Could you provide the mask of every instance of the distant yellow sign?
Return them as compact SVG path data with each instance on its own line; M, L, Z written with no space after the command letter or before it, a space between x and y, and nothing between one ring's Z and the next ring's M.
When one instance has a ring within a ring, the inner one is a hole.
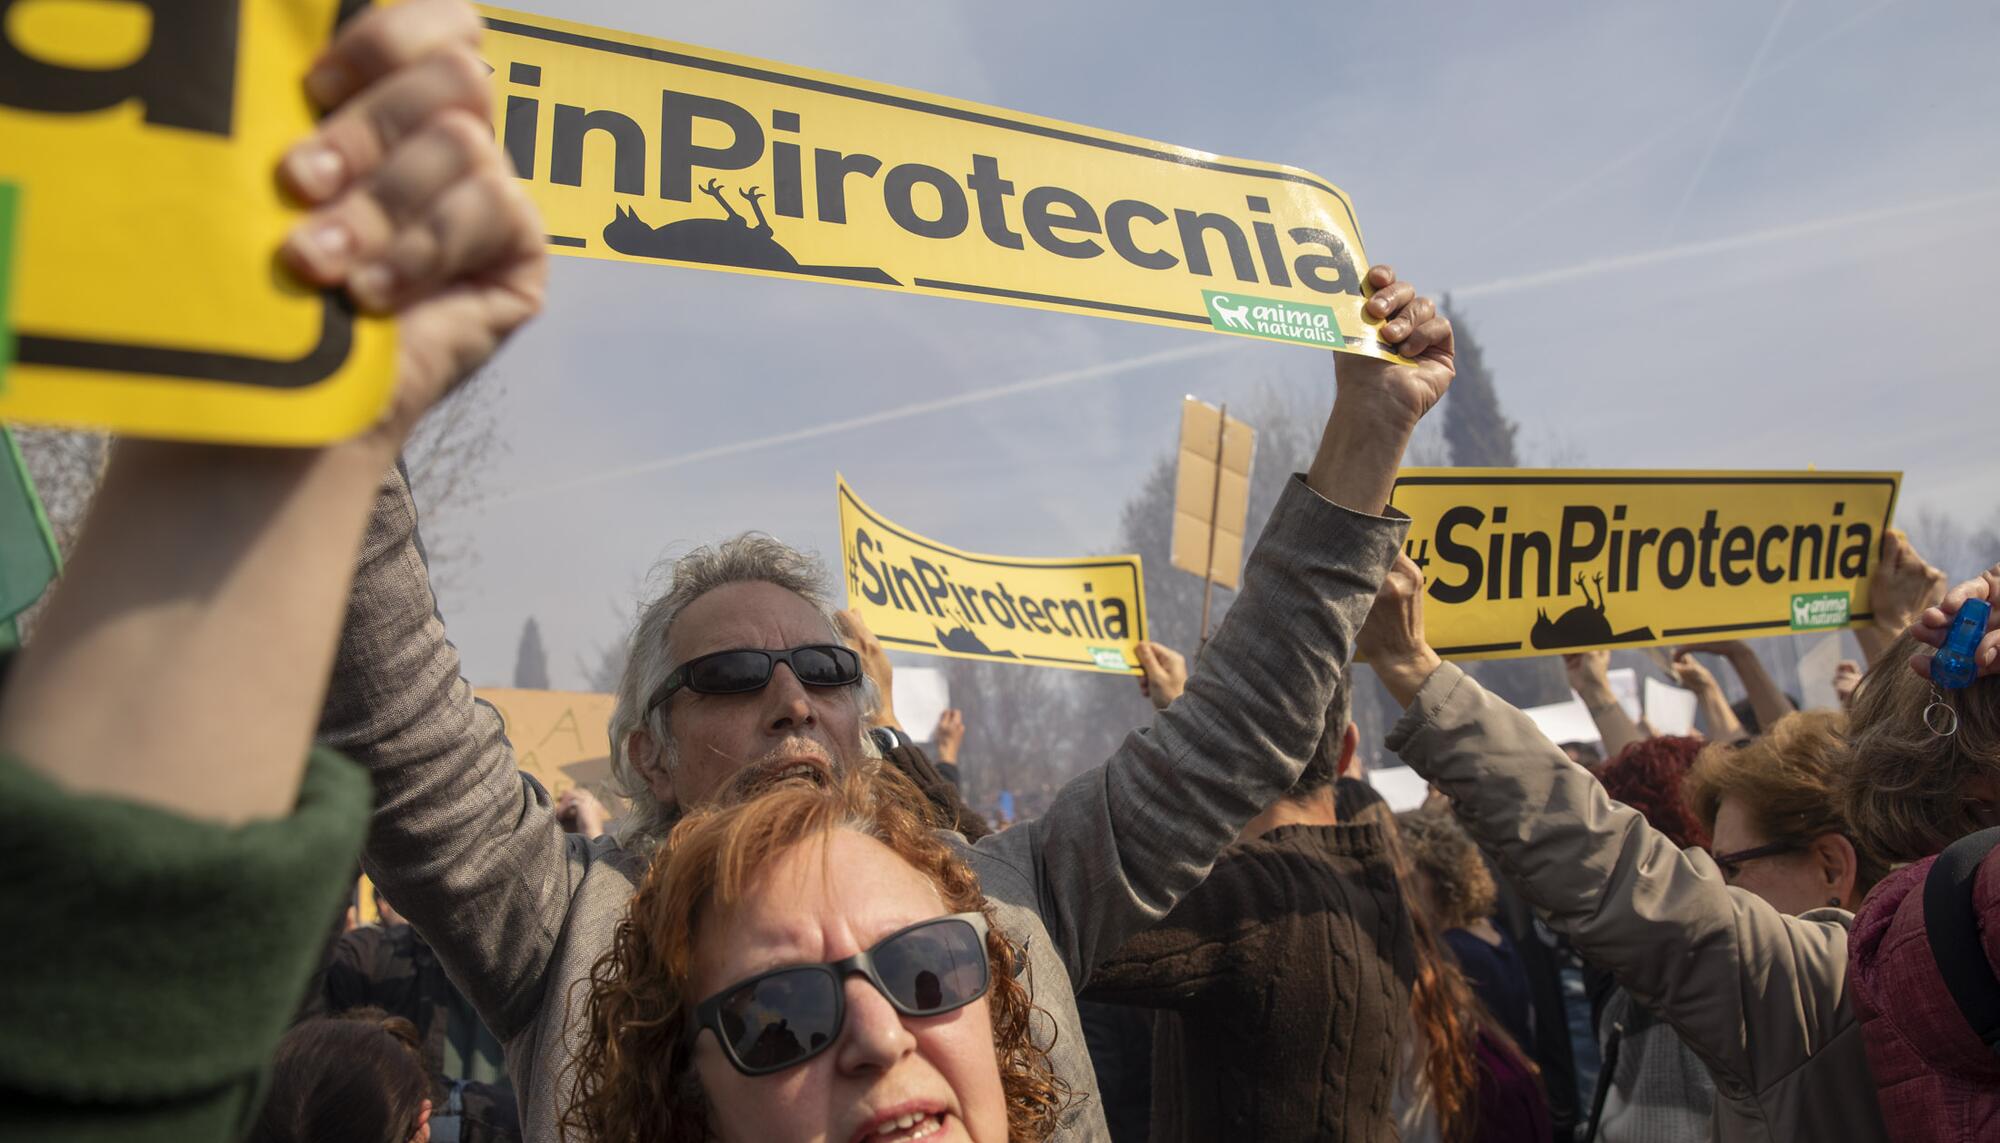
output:
M609 806L612 797L604 785L610 777L608 728L616 697L608 694L503 688L479 688L476 697L492 705L502 717L503 729L514 749L517 768L534 776L550 793L558 795L575 785L590 787Z
M1172 566L1233 590L1239 587L1244 553L1250 481L1255 449L1255 429L1247 423L1226 415L1225 410L1187 395L1184 400L1178 447L1175 502L1170 544Z
M1039 666L1138 674L1135 645L1146 638L1142 568L1138 555L1050 559L1022 559L972 553L938 543L893 524L862 502L844 480L836 477L848 601L889 648L951 657Z
M299 213L276 188L275 171L284 151L315 128L301 80L351 0L193 0L178 4L0 0L0 207L0 286L0 419L95 427L139 435L281 444L320 443L359 432L384 411L393 381L393 329L386 321L357 318L342 296L308 290L274 265L274 254Z
M1057 310L1387 356L1361 311L1366 255L1347 195L1317 176L1288 167L1248 162L974 103L540 16L487 7L484 53L505 93L495 127L546 218L550 242L557 252L622 261L674 263Z
M1900 472L1743 472L1440 469L1404 469L1391 502L1413 519L1405 549L1426 573L1425 626L1430 643L1446 658L1506 658L1610 647L1633 647L1832 629L1868 622L1868 580L1894 512Z

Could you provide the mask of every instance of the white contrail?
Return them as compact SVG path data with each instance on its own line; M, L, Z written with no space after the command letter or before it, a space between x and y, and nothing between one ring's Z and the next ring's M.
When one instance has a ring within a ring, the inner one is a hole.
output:
M1742 79L1715 125L1704 150L1678 202L1661 234L1662 241L1670 240L1695 192L1702 180L1722 139L1732 124L1745 95L1757 79L1761 68L1795 0L1783 0L1767 28L1766 35L1754 55Z
M1570 181L1555 193L1534 203L1513 217L1506 230L1493 230L1495 237L1516 235L1529 224L1558 209L1587 192L1606 179L1632 165L1687 128L1710 114L1721 110L1727 100L1718 99L1696 107L1669 122L1655 133L1586 174ZM1881 0L1872 6L1854 13L1790 53L1774 61L1758 75L1757 82L1767 81L1813 53L1819 48L1903 0Z
M1986 191L1920 201L1763 229L1736 235L1586 262L1575 265L1450 289L1453 302L1564 283L1584 278L1793 239L1918 214L2000 202L2000 191Z
M573 490L750 451L868 428L927 414L1090 380L1095 380L1153 367L1200 359L1242 348L1237 339L1230 338L1127 358L891 408L831 422L674 455L502 494L486 503L496 505Z

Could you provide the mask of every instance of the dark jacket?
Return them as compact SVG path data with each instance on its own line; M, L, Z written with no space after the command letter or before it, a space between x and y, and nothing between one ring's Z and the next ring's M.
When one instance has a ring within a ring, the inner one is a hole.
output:
M1152 1119L1154 1140L1396 1140L1391 1101L1409 1022L1415 956L1411 924L1382 828L1371 826L1284 826L1229 848L1211 875L1158 925L1132 939L1094 974L1087 998L1171 1010L1156 1026Z
M1942 977L1926 926L1925 880L1937 858L1928 858L1892 873L1871 892L1856 919L1850 952L1853 989L1884 1114L1900 1143L1969 1143L2000 1138L2000 1058L1979 1039ZM1976 913L1979 943L1991 965L2000 966L2000 848L1981 861L1972 882L1972 905Z

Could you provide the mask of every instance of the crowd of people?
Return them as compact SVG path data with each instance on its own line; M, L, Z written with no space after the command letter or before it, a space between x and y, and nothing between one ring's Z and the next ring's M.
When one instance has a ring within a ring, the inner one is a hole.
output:
M892 667L857 615L838 612L815 561L756 531L682 556L637 622L609 730L615 798L551 794L519 770L497 714L466 685L431 591L400 448L417 421L538 311L546 284L542 229L492 137L477 15L461 0L406 0L347 23L306 85L328 114L278 173L309 211L281 254L292 273L399 321L398 387L390 415L353 441L288 451L126 440L115 448L84 534L31 641L0 668L0 774L12 931L0 947L0 1137L57 1140L899 1140L1968 1141L2000 1136L2000 628L1980 632L1970 687L1942 690L1929 676L1936 649L1969 602L2000 600L2000 567L1952 587L1897 533L1886 537L1841 711L1801 711L1738 645L1685 649L1673 665L1701 701L1705 738L1655 736L1611 699L1601 651L1565 663L1602 733L1605 757L1590 765L1426 643L1423 575L1401 550L1407 521L1387 505L1406 443L1453 381L1453 331L1434 304L1384 265L1366 272L1367 312L1401 361L1337 355L1333 404L1313 463L1289 482L1247 560L1240 593L1193 666L1167 647L1141 648L1152 719L1026 818L996 829L957 795L955 711L934 760L884 711ZM1359 658L1404 710L1385 747L1430 783L1430 803L1399 816L1362 779L1348 697ZM347 923L357 863L379 892L376 924ZM1749 698L1735 710L1696 652L1732 663Z

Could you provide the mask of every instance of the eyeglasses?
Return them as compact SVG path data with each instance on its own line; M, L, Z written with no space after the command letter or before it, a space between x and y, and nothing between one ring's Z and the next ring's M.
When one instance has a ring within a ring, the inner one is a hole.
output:
M778 663L786 663L804 686L833 687L855 684L862 677L858 655L850 649L832 644L813 644L784 650L738 649L721 651L691 659L673 670L651 697L645 710L650 713L683 687L700 694L733 694L759 690L768 684Z
M922 921L889 935L868 950L839 961L788 966L746 979L699 1003L692 1016L693 1034L705 1028L714 1032L732 1066L747 1076L761 1076L784 1070L812 1058L838 1040L845 1017L844 979L861 974L902 1016L933 1017L961 1008L985 995L990 985L986 918L975 911Z
M1733 882L1740 876L1742 863L1753 859L1801 851L1805 846L1797 839L1784 839L1763 845L1732 852L1712 854L1712 859L1721 871L1726 882Z

